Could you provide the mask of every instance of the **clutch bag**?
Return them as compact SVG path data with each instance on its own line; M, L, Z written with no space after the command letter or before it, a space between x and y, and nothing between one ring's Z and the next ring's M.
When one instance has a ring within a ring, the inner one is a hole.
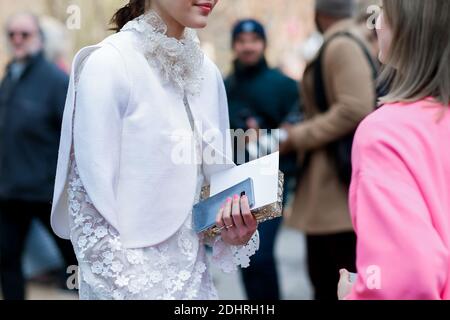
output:
M284 174L279 170L278 181L278 188L277 201L263 207L251 210L252 214L254 215L258 222L258 224L281 217L283 212L283 198ZM212 225L202 231L208 236L213 237L220 235L221 229L214 224ZM209 185L202 188L200 198L200 202L210 198L210 187ZM218 208L215 214L217 215L219 211L218 212ZM195 219L194 224L195 226Z

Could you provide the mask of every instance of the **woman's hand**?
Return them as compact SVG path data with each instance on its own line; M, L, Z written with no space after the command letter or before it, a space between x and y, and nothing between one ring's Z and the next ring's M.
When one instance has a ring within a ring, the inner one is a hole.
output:
M247 196L240 197L236 194L232 200L230 197L220 210L217 216L216 223L219 228L222 228L221 236L224 242L230 245L238 246L247 244L257 230L257 221L251 212Z
M347 270L343 269L341 270L340 271L340 279L338 285L338 296L339 300L344 300L346 296L348 296L351 292L353 285L353 284L350 280L350 274Z

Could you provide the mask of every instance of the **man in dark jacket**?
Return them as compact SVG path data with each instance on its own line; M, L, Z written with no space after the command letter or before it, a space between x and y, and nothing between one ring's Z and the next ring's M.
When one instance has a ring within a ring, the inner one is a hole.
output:
M49 221L59 142L61 124L68 84L68 76L46 60L42 51L43 45L43 36L37 17L23 12L11 18L7 24L7 33L10 49L13 55L12 62L8 65L5 77L0 84L0 278L4 299L22 300L25 298L24 279L21 267L21 255L32 218L38 218L50 229ZM55 238L67 265L76 265L76 260L70 242Z
M298 103L299 97L298 87L295 81L287 77L277 70L269 68L265 58L266 40L266 34L263 26L255 20L244 20L237 23L233 31L233 48L236 58L234 62L234 71L225 81L228 97L231 128L235 130L241 129L245 131L252 129L258 130L263 129L270 131L282 127L286 122L294 123L299 121ZM260 225L259 229L261 241L259 251L252 259L251 266L243 271L243 278L248 298L252 300L280 299L280 294L274 252L275 238L281 222L281 218ZM295 176L296 166L295 155L281 158L281 170L286 174L285 195L289 193L289 185ZM258 156L235 149L235 163L240 164Z

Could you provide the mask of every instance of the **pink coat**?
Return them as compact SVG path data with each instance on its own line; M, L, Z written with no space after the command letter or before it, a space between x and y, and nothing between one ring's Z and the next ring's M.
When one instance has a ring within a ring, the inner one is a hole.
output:
M358 278L348 299L450 299L450 154L450 109L437 104L428 99L414 103L385 105L363 121L356 134L353 155L354 173L349 197L352 221L358 237L357 256Z

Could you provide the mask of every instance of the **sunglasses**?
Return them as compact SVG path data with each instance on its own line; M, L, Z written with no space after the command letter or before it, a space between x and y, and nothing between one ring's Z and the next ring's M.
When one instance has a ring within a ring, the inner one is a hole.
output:
M15 38L15 36L19 36L23 39L25 40L31 37L33 33L25 31L17 32L11 31L7 33L9 34L8 35L11 40Z

